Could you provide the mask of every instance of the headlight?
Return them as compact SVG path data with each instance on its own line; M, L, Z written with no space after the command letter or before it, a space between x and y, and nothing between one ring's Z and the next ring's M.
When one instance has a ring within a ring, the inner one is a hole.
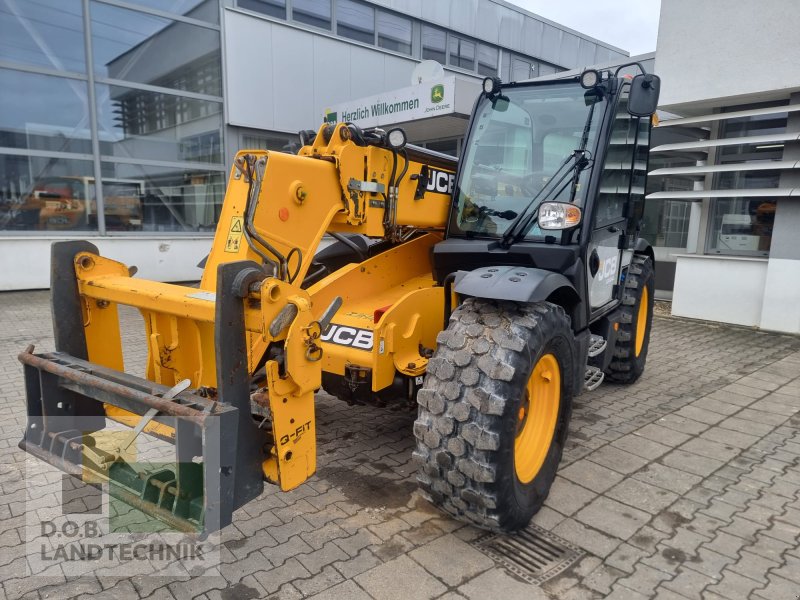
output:
M484 93L488 96L496 94L500 91L501 83L500 79L495 77L486 77L483 81L482 85Z
M540 205L538 215L538 225L543 230L560 230L572 228L580 223L582 214L581 210L577 205L558 202L545 202Z
M395 128L386 133L386 138L388 146L396 150L402 149L406 144L407 140L406 135L403 129L399 128Z
M601 82L601 77L599 71L592 69L590 69L583 72L580 77L580 83L583 88L588 89L593 88Z

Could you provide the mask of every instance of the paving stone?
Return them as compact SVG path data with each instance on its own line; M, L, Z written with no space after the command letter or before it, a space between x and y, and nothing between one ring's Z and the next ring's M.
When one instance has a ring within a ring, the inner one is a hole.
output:
M639 564L632 575L623 579L619 580L620 584L646 596L652 595L657 586L663 581L671 578L672 576L661 571L643 564Z
M740 553L739 560L727 568L731 571L766 585L768 582L766 575L768 571L780 566L777 562L765 558L756 554L744 550ZM777 574L782 575L778 571Z
M763 586L756 581L738 574L730 570L726 569L722 574L722 578L717 584L709 586L708 591L733 600L747 600L755 589ZM769 596L770 600L776 600L776 596Z
M722 576L722 572L724 568L734 561L734 559L701 546L698 549L696 554L693 559L685 563L686 568L693 569L715 579L719 580Z
M634 566L639 560L648 555L648 552L624 542L612 553L606 557L604 563L609 566L627 573L632 573Z
M720 423L721 428L729 429L743 433L763 436L771 432L774 426L772 426L743 419L736 417L730 417Z
M682 417L708 425L713 425L718 423L726 417L718 413L703 409L693 405L688 405L675 412L675 416Z
M502 570L493 569L478 576L458 588L458 593L471 600L485 600L499 596L504 600L550 600L550 598L540 587L532 585Z
M587 504L597 496L597 494L585 488L575 484L561 476L556 476L546 500L546 505L565 515L570 516Z
M350 579L381 564L384 562L367 549L362 549L358 555L347 560L334 562L332 566L338 570L346 579Z
M676 449L662 458L663 464L693 474L703 476L709 475L723 465L723 461L697 455L680 449Z
M649 484L654 485L675 493L682 494L687 492L702 480L700 476L683 471L683 470L656 463L651 463L631 476L634 478Z
M442 583L426 572L423 568L406 556L401 556L355 577L355 581L372 596L388 600L404 600L414 598L433 598L444 593L447 589Z
M281 566L268 570L255 572L253 576L260 585L269 593L274 593L284 584L299 579L307 578L311 576L307 569L295 558L290 558L284 562Z
M410 552L409 556L440 580L449 586L457 586L481 572L493 567L494 561L468 544L451 535L447 535L425 545Z
M559 471L559 474L576 483L597 493L601 493L608 489L623 479L622 475L612 470L600 465L584 460L580 460Z
M647 463L647 459L635 455L610 445L598 449L587 457L588 460L602 465L625 475L629 474L639 469Z
M701 438L694 438L681 446L680 450L696 454L702 456L719 460L723 462L728 462L739 454L740 449L728 444Z
M620 543L619 539L609 536L604 533L588 528L582 523L571 518L567 518L556 526L552 531L557 535L581 548L586 550L597 556L604 557L611 553Z
M691 599L700 598L703 590L708 586L718 581L694 570L681 567L676 577L661 584L662 587Z
M331 566L325 566L322 571L313 577L305 579L297 579L292 582L293 586L297 588L304 597L310 596L316 594L332 587L345 580L340 573Z
M650 513L654 514L659 512L674 502L678 495L662 488L645 483L636 479L628 478L606 492L606 496Z
M605 564L601 564L587 576L582 579L583 584L593 590L605 595L609 594L613 585L619 580L626 576L626 572L618 568Z
M624 540L629 538L649 520L650 514L623 504L609 498L599 497L577 513L576 518L589 526Z
M633 433L612 442L612 446L640 457L652 460L664 454L670 450L669 446L657 442L646 438L639 434Z
M351 600L370 600L373 598L357 585L354 581L348 580L332 587L311 597L314 600L340 600L344 599Z
M349 559L349 557L343 550L332 541L324 543L323 547L310 553L298 555L297 558L311 574L319 573L325 566L337 561Z
M643 427L634 433L634 435L671 447L679 446L689 440L691 436L686 433L683 433L667 426L661 426L662 423L668 424L677 419L683 421L680 417L675 417L675 415L668 415L658 420L656 424L650 424Z

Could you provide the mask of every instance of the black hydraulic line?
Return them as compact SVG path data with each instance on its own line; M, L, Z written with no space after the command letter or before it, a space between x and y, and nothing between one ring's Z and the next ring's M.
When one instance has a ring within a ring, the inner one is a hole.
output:
M270 259L256 248L252 241L256 241L265 248L278 259L278 278L285 281L288 280L288 262L286 257L255 231L254 220L255 207L256 205L253 201L253 183L255 179L255 165L251 165L247 156L245 156L245 164L249 174L249 182L248 195L245 210L245 224L244 231L246 240L252 249L267 262L274 265L276 262Z
M344 244L356 252L361 260L366 260L367 256L364 252L359 246L343 235L338 233L332 232L328 232L331 237Z

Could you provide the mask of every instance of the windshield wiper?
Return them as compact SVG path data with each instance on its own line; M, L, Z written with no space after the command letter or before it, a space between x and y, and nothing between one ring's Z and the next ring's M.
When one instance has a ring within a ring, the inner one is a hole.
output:
M574 201L579 175L589 164L589 160L586 156L587 152L588 138L596 104L596 102L591 105L582 133L580 147L567 156L558 168L541 189L530 201L511 224L502 237L500 244L502 248L507 248L522 239L536 222L538 218L538 205L536 201L550 189L554 189L564 181L568 175L572 174L572 192L570 196L570 201ZM555 195L556 199L563 190L562 186ZM566 168L567 168L557 181L556 177ZM535 206L536 210L530 210ZM551 185L554 180L555 184Z
M585 149L576 149L566 158L545 184L516 217L504 234L500 243L501 247L506 248L523 238L536 221L538 217L538 208L537 201L544 196L545 192L549 192L557 188L569 175L573 175L572 182L576 180L579 174L589 163ZM536 204L536 210L531 210Z

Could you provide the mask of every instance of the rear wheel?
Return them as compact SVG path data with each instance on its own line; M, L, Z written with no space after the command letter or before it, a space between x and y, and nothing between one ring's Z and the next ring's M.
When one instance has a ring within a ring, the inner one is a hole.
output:
M522 304L469 298L454 311L448 327L437 339L438 346L429 364L424 386L418 393L419 415L414 427L417 444L415 456L420 464L418 479L423 494L432 502L452 515L493 530L510 531L525 527L546 498L558 467L567 433L574 377L573 338L569 319L561 307L550 303Z
M640 377L644 370L648 351L654 304L654 271L652 259L644 255L634 255L625 277L623 299L620 309L622 315L611 362L606 370L606 376L609 381L627 384L633 383Z

